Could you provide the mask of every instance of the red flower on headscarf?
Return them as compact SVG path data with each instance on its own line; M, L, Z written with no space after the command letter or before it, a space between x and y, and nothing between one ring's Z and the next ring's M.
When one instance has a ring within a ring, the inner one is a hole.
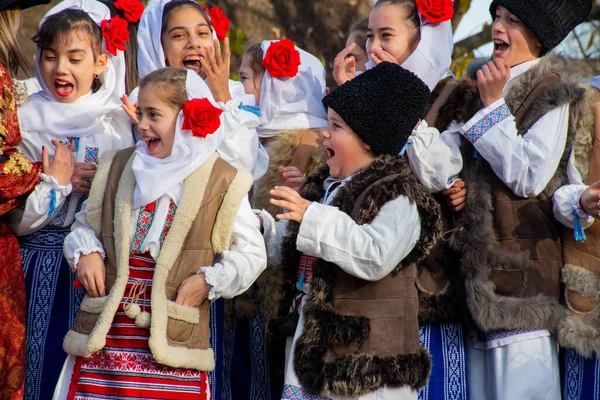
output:
M182 108L184 119L182 129L192 131L193 136L205 138L207 135L212 134L220 127L220 116L223 112L221 109L214 107L210 101L206 98L200 99L196 98L184 103Z
M454 4L452 0L416 0L415 2L418 10L422 16L426 18L430 22L434 24L444 22L449 20L453 17L454 11Z
M224 12L221 10L220 6L215 6L217 7L212 7L207 11L211 19L211 23L219 41L224 41L228 32L229 32L230 21Z
M108 20L103 20L101 23L101 27L102 35L105 39L107 51L115 57L117 54L117 50L125 51L125 44L130 38L130 34L128 28L128 24L126 20L119 17L118 15Z
M132 23L138 22L141 18L144 8L144 4L137 0L117 0L114 4L115 8L123 11L125 19Z
M297 75L299 65L301 64L299 51L295 47L293 41L286 39L281 39L283 40L271 43L262 62L262 64L272 77L276 78L285 77L293 77Z

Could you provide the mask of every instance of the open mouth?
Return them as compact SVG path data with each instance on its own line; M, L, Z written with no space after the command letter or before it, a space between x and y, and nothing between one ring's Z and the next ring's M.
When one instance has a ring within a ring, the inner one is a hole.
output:
M202 73L202 68L201 61L202 57L199 55L188 55L190 56L186 56L183 60L183 64L186 69L189 69L194 71L198 74Z
M335 155L335 151L332 149L328 147L324 147L328 154L327 161L331 160Z
M494 39L493 44L494 42L494 54L495 56L499 56L505 53L509 48L509 44L504 41L498 39Z
M56 94L61 97L67 97L72 94L74 89L74 85L71 83L65 80L61 79L55 79L54 82L54 86Z
M150 138L144 139L147 145L148 151L150 153L154 151L158 146L161 139L157 137L155 138Z

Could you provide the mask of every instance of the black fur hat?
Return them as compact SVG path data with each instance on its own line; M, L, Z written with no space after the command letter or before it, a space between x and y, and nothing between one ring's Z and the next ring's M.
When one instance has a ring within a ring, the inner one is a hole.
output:
M332 108L372 150L378 156L384 154L398 154L406 142L416 124L424 117L429 100L430 92L426 84L411 72L393 63L383 62L342 85L333 91L322 100L326 108Z
M550 51L560 44L573 29L587 18L590 13L592 6L592 0L493 0L490 6L490 12L493 20L495 18L497 6L502 6L515 15L528 27L534 32L537 38L542 45L542 55Z

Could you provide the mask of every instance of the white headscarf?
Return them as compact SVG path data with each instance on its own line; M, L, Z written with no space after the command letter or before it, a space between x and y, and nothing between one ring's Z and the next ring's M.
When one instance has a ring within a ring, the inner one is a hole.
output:
M217 131L202 138L193 136L190 130L182 130L184 119L182 110L177 117L173 147L171 155L163 159L156 158L148 154L146 143L142 141L138 143L132 167L136 180L136 187L134 193L133 208L139 208L154 201L168 193L176 203L180 198L182 191L182 182L197 169L216 151L224 136L223 127L224 114L231 111L224 111L221 115L221 126ZM199 98L207 98L214 106L218 106L207 85L194 71L187 70L186 87L188 99Z
M401 66L414 73L432 90L447 72L450 67L452 61L453 43L453 38L451 20L436 24L430 22L419 13L420 21L421 19L420 34L421 38L419 44L415 50ZM375 66L374 62L369 58L365 68L369 69Z
M52 93L43 80L40 67L41 57L41 50L38 45L36 53L36 73L38 82L42 90L30 96L26 104L19 111L19 118L21 129L25 131L41 131L59 137L84 137L104 131L109 123L105 121L106 115L121 108L120 96L125 93L125 63L123 51L117 51L117 56L109 55L109 60L105 70L99 78L102 84L98 91L82 96L73 103L61 103L56 101ZM110 11L105 5L95 0L65 0L53 7L44 17L40 23L40 28L48 17L68 8L80 9L86 12L100 26L102 20L107 20L111 18ZM103 51L107 50L103 39Z
M161 41L162 22L165 5L174 0L150 0L145 8L139 23L137 38L138 40L138 72L141 79L153 71L166 67L165 57ZM213 40L217 39L214 29L212 28ZM190 3L194 2L190 0Z
M293 129L318 128L328 126L327 114L322 102L326 92L325 70L322 64L316 57L300 48L296 47L300 54L301 63L296 76L289 78L272 78L268 71L265 71L262 82L260 101L261 117L257 132L260 138L272 137L283 131ZM263 41L261 45L263 52L263 59L267 55L267 50L274 41Z

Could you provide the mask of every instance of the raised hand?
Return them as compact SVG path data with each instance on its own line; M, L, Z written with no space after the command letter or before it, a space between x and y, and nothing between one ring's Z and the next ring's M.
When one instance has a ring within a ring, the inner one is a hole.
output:
M216 101L225 103L231 99L231 95L229 89L230 63L231 54L230 52L229 39L225 37L223 53L221 52L220 45L218 40L214 40L212 52L210 47L200 49L202 57L200 61L206 76L207 83Z
M52 162L50 163L48 151L44 146L42 149L42 164L43 172L47 175L54 177L60 186L65 186L69 183L74 172L75 166L73 152L75 144L74 141L70 141L70 146L68 147L63 143L57 140L51 140L56 149Z
M357 43L352 43L344 49L335 57L334 61L333 76L338 85L341 85L357 76L356 67L356 62L353 56L347 57L355 47Z
M134 124L138 124L139 123L139 119L137 115L137 103L133 103L131 102L126 94L125 94L120 97L120 99L123 104L122 103L122 108L131 119Z
M282 186L276 186L270 192L271 196L281 198L279 199L271 198L269 202L288 211L284 213L276 215L276 218L280 220L292 220L301 223L306 210L311 203L311 202L301 197L298 192L288 187Z
M370 55L370 57L375 64L376 65L377 65L382 62L390 62L396 64L398 63L396 58L388 52L382 49L373 49L373 51Z
M283 167L279 165L278 170L280 177L280 185L289 187L296 191L300 191L300 190L304 184L305 178L304 176L298 168L294 166Z
M101 255L97 252L93 252L88 255L81 255L77 264L77 272L78 278L90 297L101 297L106 295L105 277L106 273L105 269L105 265Z
M477 73L477 81L481 99L483 103L486 107L503 97L503 90L510 77L510 68L507 62L501 58L496 58L483 66Z

